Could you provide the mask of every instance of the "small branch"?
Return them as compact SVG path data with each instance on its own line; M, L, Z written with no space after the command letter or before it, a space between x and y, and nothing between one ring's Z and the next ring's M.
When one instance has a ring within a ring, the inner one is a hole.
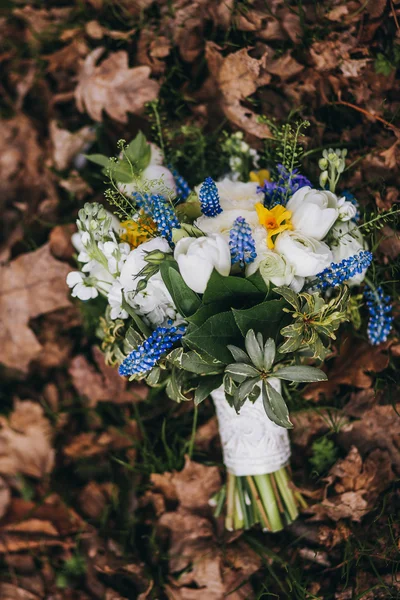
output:
M339 98L339 99L336 103L340 105L347 106L373 119L381 122L393 131L396 135L400 135L400 129L395 126L381 117L374 115L366 110L355 105L351 103L344 101Z

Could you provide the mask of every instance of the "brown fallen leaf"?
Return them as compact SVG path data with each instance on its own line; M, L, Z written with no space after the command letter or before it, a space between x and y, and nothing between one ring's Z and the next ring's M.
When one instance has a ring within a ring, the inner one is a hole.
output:
M48 243L37 250L20 256L10 263L0 268L0 362L13 370L27 373L30 362L37 356L43 348L29 327L29 320L49 312L69 306L68 289L65 282L66 277L70 269L67 265L55 259L51 254Z
M376 405L364 411L359 420L353 422L340 432L339 437L339 441L345 448L349 448L354 445L358 448L359 452L363 455L375 449L379 449L388 453L393 467L398 474L400 474L400 404L398 403L395 407L391 405Z
M178 501L181 507L193 511L204 511L209 512L209 500L213 494L217 492L221 485L221 481L218 467L211 467L192 461L186 455L185 465L182 471L170 473L166 472L162 474L153 474L151 478L155 491L161 491L169 501L174 500Z
M19 498L13 498L9 509L5 516L0 522L0 553L21 552L19 551L49 546L61 546L67 548L75 544L65 537L84 532L87 528L86 523L54 493L39 504Z
M76 250L72 244L71 239L72 234L77 230L74 224L68 224L66 225L58 225L51 230L49 238L50 249L53 256L59 259L66 260L71 260Z
M82 490L79 495L79 503L84 514L92 519L100 519L108 505L109 506L114 495L115 497L118 490L116 485L110 482L100 484L95 481L90 481Z
M52 157L55 168L61 171L67 169L74 157L78 154L92 142L96 139L96 133L92 127L86 126L73 133L58 126L56 121L50 121L50 137L53 149L52 153Z
M0 478L0 519L3 517L7 510L9 506L11 499L11 494L10 489L8 485L5 480L1 477ZM0 440L0 444L1 446L1 442Z
M47 71L58 78L60 72L76 72L79 67L80 60L87 56L89 48L82 36L77 36L72 39L72 41L60 49L53 53L42 57L49 62L48 63Z
M381 252L391 260L396 260L400 253L400 233L394 230L387 225L385 225L380 231L380 238L379 242L378 251Z
M0 597L4 600L41 600L40 596L27 590L20 587L14 584L2 582L0 585Z
M111 401L117 403L126 403L137 402L146 398L148 394L148 388L144 385L139 383L129 384L126 379L120 376L116 368L106 365L103 354L98 347L93 347L92 352L98 368L98 371L88 361L83 355L77 355L71 362L69 370L74 387L81 396L86 398L90 407L94 407L98 402L105 401Z
M339 461L332 467L326 480L327 484L325 492L327 496L321 503L313 505L309 510L314 513L314 519L322 519L328 517L335 521L345 518L349 518L354 521L359 521L374 508L377 499L380 493L384 491L389 484L395 477L391 468L391 461L389 453L376 449L363 461L357 448L353 446L345 459ZM329 495L329 487L333 485L335 495Z
M105 455L111 452L127 448L132 463L135 456L135 451L131 446L140 439L139 429L135 421L131 421L123 428L118 429L114 427L110 427L106 430L99 433L93 432L88 432L77 435L67 444L63 448L63 454L68 458L72 460L78 460L92 457Z
M339 355L327 364L328 370L328 381L309 385L305 390L303 394L304 398L311 400L318 401L321 395L330 398L336 393L340 385L347 385L359 388L367 388L371 387L373 381L372 376L368 373L376 373L385 369L389 363L389 356L387 351L392 342L388 341L377 346L371 346L366 342L348 337L343 340L341 345Z
M52 471L54 465L55 453L51 445L52 429L49 421L45 418L43 409L39 404L29 401L18 401L14 402L14 409L8 419L0 415L0 471L3 475L14 476L24 474L33 477L40 478Z
M210 71L217 83L221 96L221 107L227 118L243 130L259 138L268 138L273 136L267 124L258 122L258 115L241 103L256 92L258 88L269 83L271 76L266 70L267 53L260 59L255 59L249 56L247 47L242 49L224 58L221 53L221 48L211 41L206 43L206 58Z
M124 123L128 120L127 113L141 114L146 103L156 98L159 90L159 84L149 78L151 70L148 66L129 68L128 61L128 55L126 51L120 51L112 53L97 66L97 62L106 49L100 46L92 51L86 58L80 70L78 77L78 84L75 91L75 97L78 109L81 113L85 111L96 121L102 121L102 114L103 110L114 120Z

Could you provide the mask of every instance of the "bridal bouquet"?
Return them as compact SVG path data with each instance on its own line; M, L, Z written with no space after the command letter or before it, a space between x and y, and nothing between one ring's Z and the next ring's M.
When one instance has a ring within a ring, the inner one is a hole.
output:
M225 510L227 529L247 528L259 522L264 530L276 531L295 519L304 500L292 482L289 466L290 450L288 431L292 426L285 398L298 383L326 380L326 374L319 368L328 354L337 329L346 320L361 326L360 311L369 310L368 336L372 345L385 341L391 327L390 300L365 277L373 258L361 233L357 203L352 194L336 191L345 164L346 150L325 150L318 163L322 174L317 188L295 168L296 149L281 153L280 164L261 163L263 158L245 143L240 132L224 140L229 152L229 169L218 181L208 177L192 189L172 166L165 166L162 150L147 141L141 132L131 143L120 142L120 155L112 160L99 154L87 157L101 167L112 183L106 195L115 215L96 203L87 204L79 211L78 232L72 236L81 270L70 273L67 280L73 296L86 301L103 295L106 307L98 331L107 363L117 366L122 377L145 380L150 386L164 387L168 396L178 402L192 400L197 405L210 396L215 403L228 482L212 500L218 514Z

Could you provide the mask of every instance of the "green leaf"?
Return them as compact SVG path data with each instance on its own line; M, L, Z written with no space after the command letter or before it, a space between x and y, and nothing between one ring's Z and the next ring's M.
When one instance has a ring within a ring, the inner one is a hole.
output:
M240 306L245 302L247 306L250 303L259 301L262 296L257 288L249 280L244 278L231 276L225 277L221 275L214 269L209 280L202 300L205 305L216 302L222 304L227 308L234 306Z
M231 355L228 349L229 344L238 345L241 339L240 332L236 324L232 312L228 311L212 316L202 325L184 336L183 340L190 348L207 354L226 364L231 363Z
M212 391L220 387L222 380L222 375L214 375L214 376L202 378L195 392L194 401L196 406L201 403L204 399L208 397Z
M223 371L223 364L218 361L209 358L194 351L190 351L190 352L182 354L181 361L181 368L196 374L203 375L208 375L215 374L219 373Z
M89 155L84 155L86 159L96 164L106 168L110 166L109 163L111 163L110 158L106 157L105 155L99 154L93 154Z
M275 343L273 339L269 338L266 342L264 346L263 355L263 366L265 371L268 372L271 368L275 359L276 349Z
M259 270L258 270L249 277L247 277L247 281L251 282L260 292L266 296L270 293L271 285L267 285L261 275ZM265 297L264 300L266 299Z
M298 295L291 289L289 287L283 286L282 287L278 287L274 288L274 292L280 295L290 304L298 311L300 310L300 303Z
M204 323L208 319L212 316L224 311L218 303L214 303L205 306L201 305L195 313L189 317L187 317L187 321L197 326L198 327Z
M226 367L225 372L227 374L235 381L241 383L246 379L252 377L259 377L260 373L252 366L248 364L244 363L232 363Z
M263 370L263 354L262 349L259 344L253 329L252 329L247 332L245 339L245 344L246 350L252 362L257 368L259 370Z
M282 312L287 303L283 300L270 300L257 305L251 308L243 310L239 310L233 309L233 313L237 324L244 337L251 328L256 332L263 333L264 339L269 338L276 339L280 331L282 322L286 315Z
M171 265L171 261L165 261L160 264L160 272L163 280L170 294L179 313L186 317L194 314L199 307L201 303L200 299L194 291L189 288L178 271L176 267Z
M258 384L260 380L259 377L254 377L256 378L249 379L239 385L235 391L233 395L233 404L237 413L240 409L248 397L253 391L254 387Z
M284 367L273 373L273 376L282 379L295 382L315 382L324 381L328 379L327 375L322 371L316 367L306 366L287 366L289 367Z
M262 396L264 409L268 417L271 421L280 426L286 428L292 428L293 426L289 418L289 413L285 402L282 396L271 386L268 381L263 382L262 391Z
M228 348L236 362L243 362L248 364L251 363L249 356L242 349L235 346L229 345L228 344Z
M226 374L225 374L223 378L224 391L226 395L230 396L234 396L233 395L236 389L236 385L230 377Z
M122 295L122 301L121 305L124 310L126 310L133 320L138 329L146 338L151 335L152 331L136 313L133 309L126 301L123 293Z
M126 148L124 152L126 156L132 164L136 171L140 171L146 168L150 162L151 154L151 148L149 143L148 145L146 138L140 130L137 135L130 143Z
M183 394L182 387L185 380L185 372L174 367L171 372L171 375L168 381L166 388L166 392L169 398L179 403L183 401L188 401L189 399Z

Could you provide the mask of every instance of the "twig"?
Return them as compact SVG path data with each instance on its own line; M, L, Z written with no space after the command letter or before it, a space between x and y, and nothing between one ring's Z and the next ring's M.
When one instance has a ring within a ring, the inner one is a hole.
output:
M339 97L339 100L335 103L337 104L347 106L369 117L379 121L386 125L389 128L395 132L395 133L400 134L400 130L395 126L384 119L383 118L368 112L368 111L353 104L342 100Z

